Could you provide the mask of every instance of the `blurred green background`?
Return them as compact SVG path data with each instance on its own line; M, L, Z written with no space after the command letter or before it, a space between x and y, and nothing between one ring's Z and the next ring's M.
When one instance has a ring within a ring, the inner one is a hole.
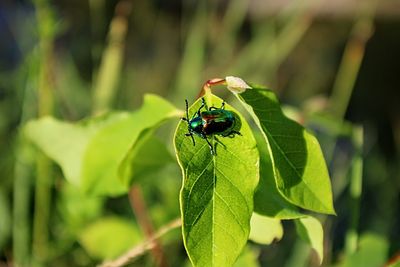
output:
M232 1L205 1L53 0L19 1L1 0L0 8L0 266L92 266L113 255L91 249L92 235L104 231L109 232L114 224L136 223L127 196L96 198L82 195L64 181L61 170L33 147L21 134L22 127L30 119L50 115L69 121L75 121L111 110L134 110L141 105L144 93L155 93L164 97L184 110L184 99L194 100L204 82L212 78L233 75L255 83L267 85L278 94L288 113L314 131L320 141L331 173L337 217L321 217L325 231L325 258L322 266L383 266L388 259L400 254L400 2L396 0L376 1L270 1L254 0ZM297 237L292 223L284 222L285 234L282 240L269 246L249 245L247 258L241 257L240 266L318 266L314 253ZM182 177L174 162L155 179L147 179L142 185L152 223L158 228L179 216L178 194ZM187 262L179 231L175 229L163 239L168 266L184 266ZM166 125L159 135L172 152L172 125ZM137 227L126 226L133 240L123 240L130 246L144 239ZM145 253L131 266L155 266L151 253ZM94 223L106 215L109 225L103 229ZM216 93L234 102L229 95L216 89ZM106 243L110 240L100 239L95 242Z

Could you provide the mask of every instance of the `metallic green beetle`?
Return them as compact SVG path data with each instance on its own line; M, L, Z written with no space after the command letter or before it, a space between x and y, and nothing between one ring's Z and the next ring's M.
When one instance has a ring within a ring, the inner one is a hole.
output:
M182 118L182 120L186 121L188 125L188 133L186 133L186 136L191 136L193 141L193 145L195 145L195 140L192 134L195 134L200 137L206 140L209 146L212 155L216 155L213 147L206 136L219 135L224 137L228 136L232 136L235 134L241 135L240 132L232 130L236 127L236 118L232 112L225 109L225 103L223 102L220 108L212 107L206 108L205 100L202 97L202 104L196 113L189 120L188 109L188 102L189 101L185 100L186 104L186 118ZM200 110L205 107L205 112Z

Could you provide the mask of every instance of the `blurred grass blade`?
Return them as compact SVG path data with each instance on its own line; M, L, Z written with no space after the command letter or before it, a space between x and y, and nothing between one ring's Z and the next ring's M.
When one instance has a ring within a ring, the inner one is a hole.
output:
M11 206L9 201L3 188L0 188L0 225L3 227L0 227L0 251L3 251L5 246L8 241L10 237L11 229Z
M180 196L183 225L183 236L185 247L193 266L213 266L217 267L232 266L245 245L250 231L250 219L253 209L253 194L259 178L259 157L255 140L249 127L241 115L234 111L232 107L226 104L226 109L235 112L241 122L241 135L236 135L232 138L218 137L221 143L217 143L215 156L211 155L210 149L205 140L195 137L196 145L194 146L190 137L184 136L187 131L187 122L181 121L178 125L175 135L175 148L183 176L183 184ZM208 106L220 107L222 103L221 99L207 92L205 98ZM189 118L201 106L200 98L189 109ZM215 144L215 138L210 136L210 143Z
M211 57L212 62L218 66L220 66L227 63L224 61L219 60L222 58L226 59L230 58L234 55L234 51L240 28L243 24L247 14L249 2L248 0L243 0L241 1L232 1L228 2L228 6L225 12L222 23L222 30L220 30L214 44L215 48Z
M358 245L358 250L353 254L346 257L343 262L336 267L365 267L363 266L379 267L384 266L386 260L389 247L388 240L384 237L380 235L373 233L364 233L360 238Z
M196 89L201 80L201 74L203 69L206 45L207 31L206 21L207 15L205 6L207 1L199 1L196 13L191 22L189 29L187 30L187 34L184 46L184 51L177 74L174 90L174 95L177 97L186 96L187 99L194 99L197 93ZM181 97L179 100L183 100Z
M15 264L19 266L30 266L30 224L31 220L29 215L30 213L31 187L33 178L32 174L34 170L34 154L33 146L25 139L20 135L17 143L16 156L14 170L13 213L12 236L13 234L13 255Z
M124 48L125 48L125 40L128 27L128 19L131 9L131 5L130 1L120 1L116 7L115 15L111 22L109 31L108 44L103 53L100 67L97 76L94 89L93 110L95 114L106 111L110 107L115 95L122 68Z
M350 220L350 224L346 234L345 241L345 246L346 254L350 255L354 253L357 249L358 237L358 228L360 213L360 206L362 189L363 167L363 160L362 156L363 144L363 129L361 126L357 127L355 126L353 129L353 143L355 147L355 154L351 164L350 185L350 200L349 207L351 210Z
M228 72L241 76L245 76L248 80L255 80L262 81L267 80L269 84L274 81L278 68L299 43L311 25L313 19L310 11L313 6L313 1L305 1L301 2L292 1L275 17L262 20L260 22L252 24L254 38L243 48L239 54L235 56L234 62ZM281 23L283 27L279 27ZM262 53L259 51L265 51Z
M345 49L333 87L330 101L331 103L330 111L339 119L343 119L344 116L347 109L361 64L364 57L366 43L373 34L374 20L373 20L376 7L378 1L372 0L374 1L365 1L360 9L361 13L357 19L353 27L350 38L346 45Z
M38 82L37 86L38 90L38 116L41 117L51 115L54 108L55 76L53 72L55 59L54 50L54 42L56 37L57 29L56 17L48 0L35 0L34 3L36 15L39 34L39 55L40 61ZM34 207L32 245L32 254L34 264L44 264L48 261L50 249L49 242L49 231L48 227L49 223L51 207L51 190L53 182L53 171L51 161L41 153L36 154L36 177L35 184Z

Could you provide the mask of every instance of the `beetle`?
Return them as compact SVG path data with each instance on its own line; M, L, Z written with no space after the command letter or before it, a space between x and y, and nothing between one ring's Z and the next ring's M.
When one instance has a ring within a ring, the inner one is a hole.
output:
M229 136L233 136L237 134L241 135L241 133L234 130L236 123L236 118L233 112L225 110L225 102L223 102L220 108L217 108L212 106L207 109L204 98L202 98L202 103L200 107L190 120L189 118L188 107L188 102L189 101L185 100L186 106L186 118L182 118L182 120L186 121L188 126L188 133L184 134L187 136L191 136L194 147L195 145L195 140L193 136L194 134L206 140L210 149L211 154L215 155L214 149L207 137L217 135L225 137ZM205 111L201 111L204 107ZM218 142L220 141L216 139Z

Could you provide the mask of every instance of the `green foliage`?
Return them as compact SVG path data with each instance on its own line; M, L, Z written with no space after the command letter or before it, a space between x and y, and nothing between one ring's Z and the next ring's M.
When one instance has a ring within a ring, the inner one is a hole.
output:
M248 246L246 246L242 252L233 266L234 267L258 267L260 266L257 260L257 250L254 249L254 250Z
M181 194L181 206L184 242L190 258L194 266L231 266L238 255L248 235L248 227L250 220L249 208L243 208L243 204L253 197L254 187L260 173L261 178L254 196L254 204L256 211L271 218L254 214L252 218L252 232L249 238L260 243L268 244L282 237L283 231L279 219L298 219L296 224L300 236L306 240L317 252L322 263L323 251L322 245L323 229L318 221L299 212L297 207L328 214L334 214L330 181L325 162L317 139L297 123L287 118L282 111L276 97L272 91L259 87L251 87L239 78L228 76L225 81L227 88L237 95L254 119L264 138L260 138L255 148L252 133L242 115L235 111L243 125L241 130L242 136L236 136L229 140L215 143L216 136L208 136L213 145L216 144L218 149L216 155L212 155L205 141L197 137L197 147L192 145L192 140L186 137L187 123L183 121L178 125L175 136L175 147L184 178ZM222 101L211 94L210 90L206 90L205 98L208 106L218 107ZM189 118L195 113L201 104L200 99L189 108ZM260 162L260 171L254 172L257 162ZM258 157L250 157L249 151ZM268 234L262 234L267 228ZM249 138L246 142L244 138Z
M75 234L79 232L82 227L86 226L88 222L92 221L97 218L101 215L104 201L103 197L92 196L82 193L78 188L67 182L63 182L60 192L60 196L57 204L58 210L62 219L66 226L68 226L69 230Z
M138 227L131 221L117 217L104 217L84 228L79 236L79 240L82 245L90 255L96 258L104 260L105 259L111 259L117 257L140 241L142 237Z
M147 177L149 174L154 173L161 169L169 163L173 162L173 158L164 143L153 135L153 129L147 129L142 131L136 142L131 147L119 167L119 174L124 184L128 187L134 182L140 182L140 177Z
M286 102L296 104L284 108L284 114L315 132L329 166L337 216L317 215L326 231L324 243L328 245L323 266L400 266L395 262L400 247L398 186L400 138L396 111L397 81L393 76L394 63L385 59L385 49L364 49L373 32L376 10L385 10L385 0L375 4L365 1L356 7L356 12L345 12L350 6L344 4L333 19L321 21L317 1L292 1L270 5L261 1L185 1L180 6L166 1L137 1L133 7L129 1L77 1L73 9L66 5L54 5L48 0L29 2L25 1L7 1L7 16L1 16L0 87L0 266L94 266L102 259L116 257L134 244L137 216L132 194L126 194L132 183L143 192L144 210L157 234L179 215L180 168L170 153L173 149L171 125L162 123L168 116L176 125L178 113L172 106L174 115L162 114L163 100L131 112L131 108L139 105L143 94L150 92L160 95L182 107L184 98L194 100L201 81L210 78L211 73L234 73L247 79L271 85ZM249 241L233 266L316 267L319 263L315 257L310 257L310 247L301 238L321 252L321 224L308 215L310 211L334 214L328 177L319 146L307 130L286 119L273 92L264 90L257 98L261 103L246 103L245 96L253 96L261 86L248 86L242 79L226 78L227 86L236 93L258 123L248 122L256 139L259 156L259 182L252 198L254 209L251 217L240 218L250 223L249 240L268 243L284 234L280 221L294 220L297 232L285 229L285 238L277 245L260 245ZM160 238L161 248L169 266L190 266L177 230ZM373 47L396 47L398 22L377 26ZM137 246L145 255L130 264L117 263L112 266L154 266L147 239ZM234 105L239 103L223 92L219 95L243 112L241 118L250 118L245 110ZM77 123L65 123L109 110L107 115L87 118ZM273 112L258 112L265 104L277 109ZM41 149L62 168L56 168L37 148ZM288 132L300 138L275 138ZM223 144L243 137L236 136L232 139L220 137ZM357 117L366 127L350 122ZM305 165L303 170L292 169L296 164ZM360 236L360 227L365 232L380 232ZM205 141L197 138L196 150ZM236 223L226 216L227 226ZM217 142L218 153L225 147ZM388 12L379 12L379 16L385 18ZM263 119L280 121L281 127L275 123ZM236 173L235 164L231 164L231 172ZM344 47L342 60L337 56ZM300 148L301 155L291 148ZM114 228L121 232L114 237ZM30 139L23 138L22 129ZM230 155L225 160L235 162ZM242 145L234 145L239 152Z
M302 208L318 212L330 214L335 214L333 206L331 187L327 167L317 140L314 136L297 123L289 119L283 114L278 101L275 95L272 91L259 87L254 87L243 92L238 95L240 100L244 102L246 107L253 117L264 136L269 148L273 171L278 190L288 201Z
M232 266L246 243L249 233L249 224L253 209L253 202L252 197L259 178L259 156L255 140L249 127L242 116L230 106L226 104L226 109L235 112L241 120L241 135L230 138L219 137L221 144L216 142L215 137L210 137L210 142L216 145L216 156L211 155L207 142L195 136L197 146L193 146L192 139L186 136L187 125L184 121L180 121L175 134L175 148L183 176L183 184L180 197L183 227L183 238L189 256L194 266ZM210 93L205 96L207 106L221 107L222 100ZM200 107L201 103L200 99L189 108L189 118Z
M375 267L379 267L384 265L386 260L388 249L388 242L381 235L373 233L365 233L360 237L358 250L353 254L347 256L342 263L338 264L337 267L359 267L366 266Z
M283 234L283 228L280 219L273 218L265 216L258 215L257 213L253 213L250 223L251 225L251 229L249 239L257 243L262 244L269 245L274 241L278 241L282 238Z
M257 138L257 144L260 154L260 180L254 196L254 210L258 213L266 216L283 219L294 219L304 216L295 205L286 200L277 189L276 183L272 166L273 166L267 144L262 136L258 133Z
M206 139L194 135L196 145L186 134L188 130L187 121L180 120L174 138L175 151L182 171L183 181L180 195L183 241L193 266L233 266L249 239L261 244L269 244L275 240L281 240L283 233L281 219L295 219L298 232L317 252L322 262L322 228L317 220L302 213L299 208L330 214L334 213L330 183L324 159L317 140L301 126L284 115L273 92L259 87L251 87L238 77L226 77L227 88L236 94L255 121L259 129L251 129L242 114L226 103L225 108L234 113L236 123L233 129L241 133L225 137L213 135L206 136L216 151L212 155ZM75 123L69 123L47 117L29 122L24 129L27 137L62 167L66 180L71 184L66 186L60 202L60 210L72 233L78 233L81 243L91 256L102 259L114 258L134 244L129 236L138 236L135 226L116 218L104 218L88 226L88 222L100 216L104 199L92 196L113 196L126 193L133 183L143 183L145 178L158 176L173 161L166 144L154 136L155 131L165 121L183 114L167 101L154 95L146 95L142 107L135 112L116 112ZM220 107L223 101L207 89L204 98L208 107ZM195 114L201 105L200 98L189 109L189 119ZM86 227L83 232L79 232L80 227Z
M158 126L167 119L175 117L180 113L170 104L161 98L154 95L146 95L142 108L134 112L118 112L78 123L70 123L59 121L51 117L47 117L29 122L25 129L27 136L50 157L60 165L67 180L86 192L97 195L115 195L126 193L132 178L131 167L127 160L131 159L141 145L135 142L143 143L144 139L138 139L150 130ZM120 173L124 177L119 177Z
M296 230L299 236L305 241L317 252L319 259L319 263L321 264L323 260L323 229L321 224L316 218L309 216L295 220Z

